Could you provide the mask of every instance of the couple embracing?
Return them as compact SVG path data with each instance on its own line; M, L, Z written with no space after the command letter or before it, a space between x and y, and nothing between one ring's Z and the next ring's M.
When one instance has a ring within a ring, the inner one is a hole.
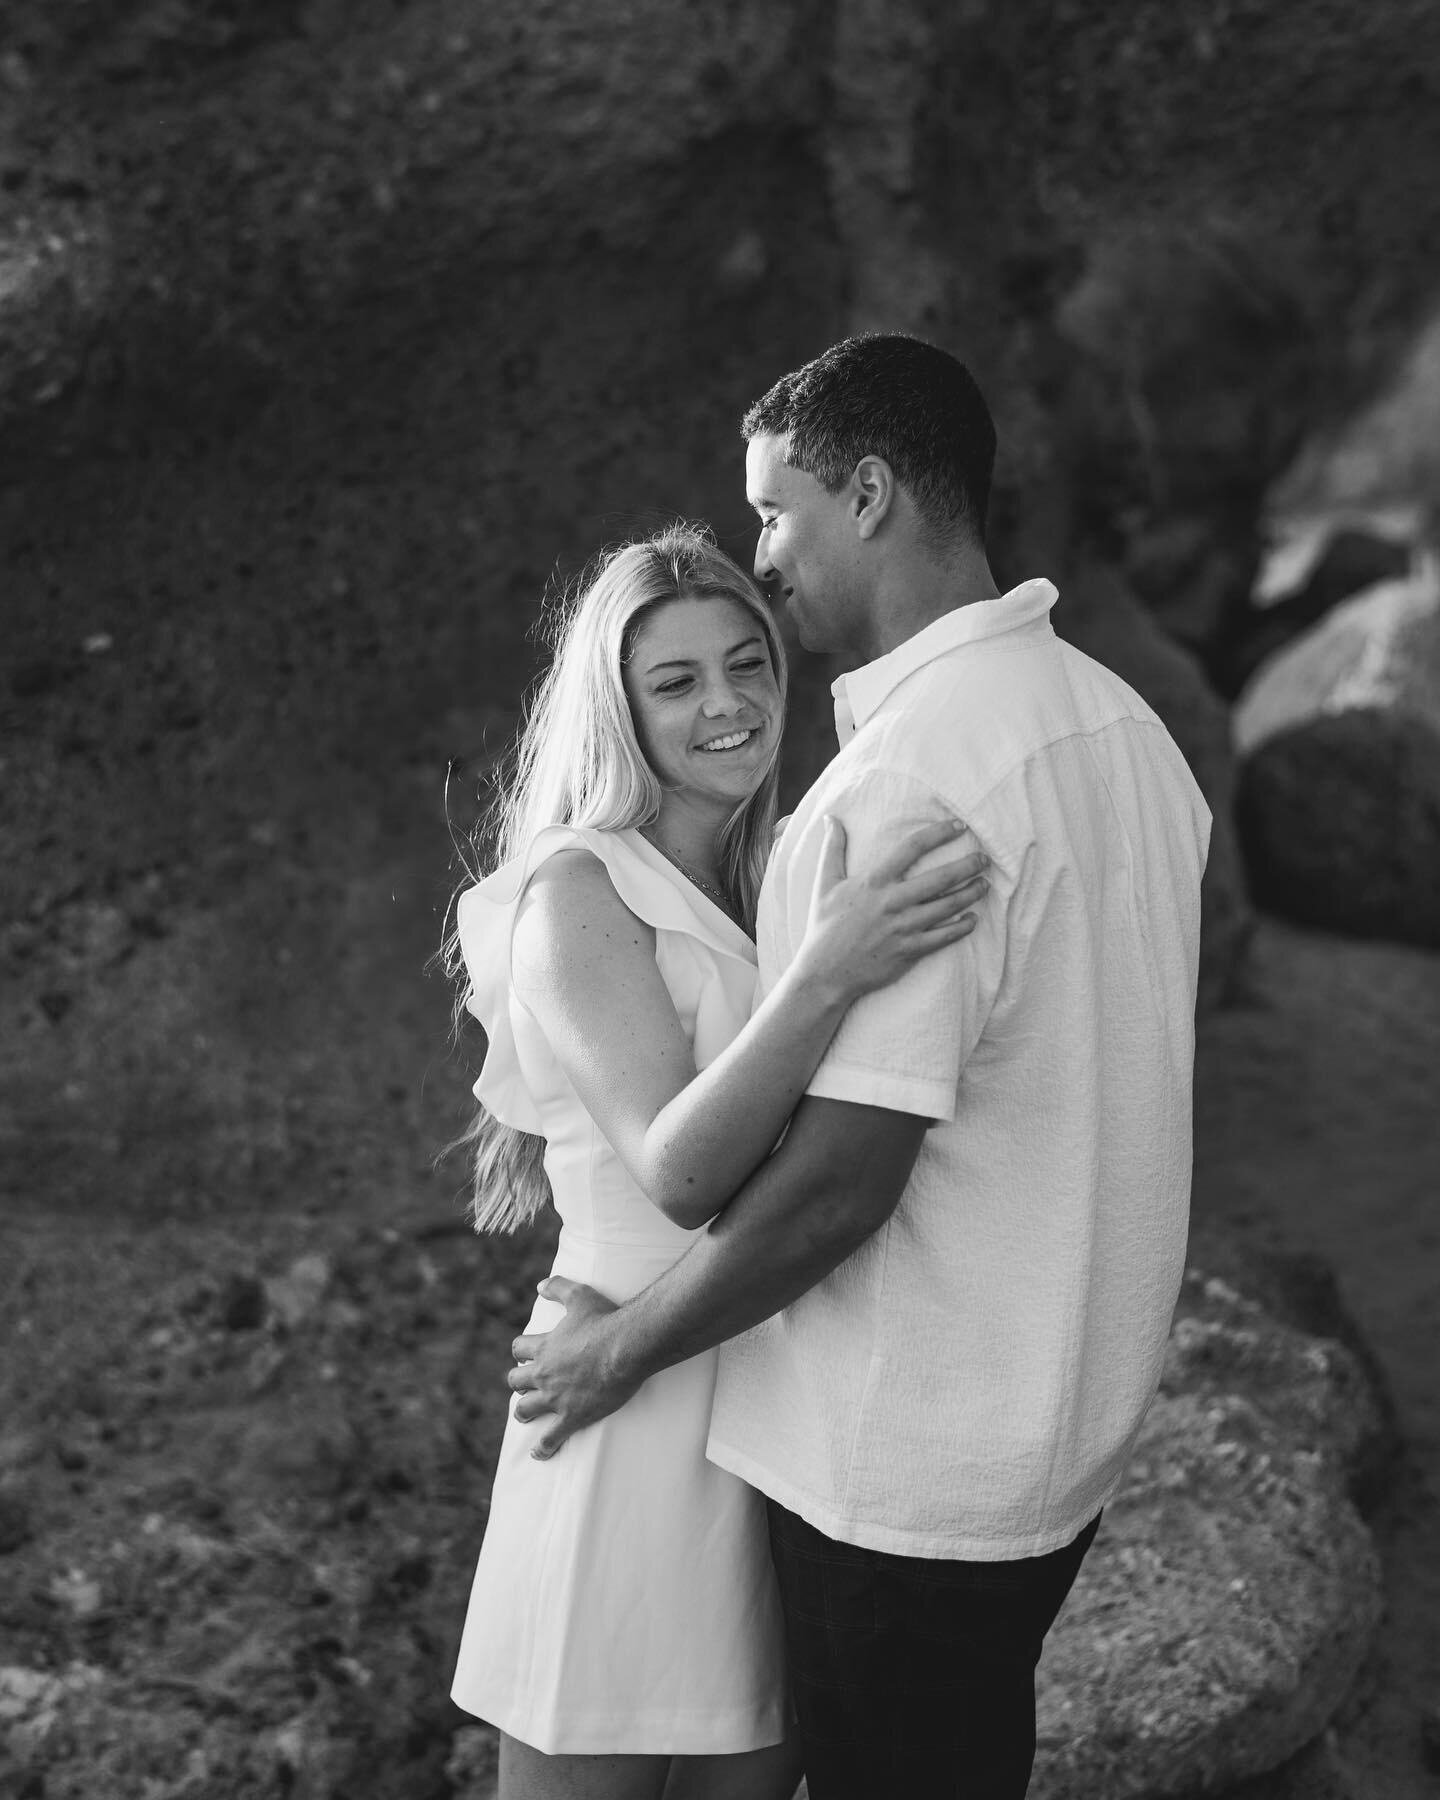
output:
M1208 811L1175 744L1144 701L1053 633L1049 580L997 592L983 538L996 436L982 396L962 364L911 337L851 338L776 384L745 416L747 495L761 523L753 582L700 531L680 526L610 552L571 607L502 804L495 871L460 897L453 963L488 1040L474 1129L477 1225L513 1227L552 1198L562 1221L555 1264L515 1353L514 1392L455 1678L454 1700L502 1731L500 1800L789 1800L804 1770L812 1800L1021 1799L1035 1754L1034 1668L1155 1391L1184 1258L1189 1196L1193 1017ZM783 599L805 648L839 653L850 672L834 684L839 751L776 839L774 821L786 670L766 599Z

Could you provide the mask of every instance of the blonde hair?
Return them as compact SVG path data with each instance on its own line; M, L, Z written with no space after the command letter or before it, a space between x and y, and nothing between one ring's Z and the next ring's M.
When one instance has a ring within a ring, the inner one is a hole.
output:
M622 677L644 617L656 609L681 599L730 599L758 619L782 697L786 680L783 645L758 590L743 570L719 549L707 527L680 522L644 539L604 551L554 609L552 661L526 712L507 768L497 777L497 794L462 856L474 879L522 855L534 836L548 825L567 824L611 831L644 826L658 818L663 789L641 750ZM544 1139L501 1123L482 1105L468 1130L450 1148L467 1147L473 1158L473 1188L469 1211L476 1230L512 1231L534 1219L552 1196L543 1165ZM719 839L719 868L751 932L773 832L779 779L778 734L761 783L724 824ZM457 1023L471 993L456 926L450 928L442 949L444 965L457 986Z

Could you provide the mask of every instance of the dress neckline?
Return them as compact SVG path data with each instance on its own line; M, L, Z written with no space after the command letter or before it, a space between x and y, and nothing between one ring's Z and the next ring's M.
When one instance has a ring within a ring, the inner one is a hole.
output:
M707 910L702 916L713 915L715 919L722 921L727 932L753 953L754 941L739 922L722 906L688 873L641 833L637 827L631 827L615 834L626 840L640 854L647 864L665 877L669 884L691 901L697 901Z

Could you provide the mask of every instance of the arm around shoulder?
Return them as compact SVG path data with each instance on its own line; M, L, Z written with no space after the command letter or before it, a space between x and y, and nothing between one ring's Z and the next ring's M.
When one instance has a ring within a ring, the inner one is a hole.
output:
M536 1019L586 1109L651 1202L676 1223L693 1230L712 1218L772 1148L844 1009L842 1002L821 984L792 984L744 1031L744 1055L738 1042L701 1073L655 959L656 931L627 908L598 858L580 850L555 854L532 879L517 916L512 952L515 992Z

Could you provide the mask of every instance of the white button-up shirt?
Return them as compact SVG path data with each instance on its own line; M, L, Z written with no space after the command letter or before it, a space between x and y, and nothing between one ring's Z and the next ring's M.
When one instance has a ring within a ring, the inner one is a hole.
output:
M1184 1260L1191 1172L1191 1090L1200 888L1211 818L1186 763L1156 714L1117 677L1056 637L1048 618L1056 589L1039 580L951 612L835 686L841 751L799 806L778 847L762 897L757 933L762 993L792 958L805 928L827 812L845 823L851 870L868 865L914 823L958 812L992 860L976 932L851 1009L810 1085L814 1096L913 1113L933 1121L891 1220L809 1294L723 1349L708 1454L834 1538L901 1554L996 1561L1041 1554L1070 1541L1112 1494L1156 1386Z

